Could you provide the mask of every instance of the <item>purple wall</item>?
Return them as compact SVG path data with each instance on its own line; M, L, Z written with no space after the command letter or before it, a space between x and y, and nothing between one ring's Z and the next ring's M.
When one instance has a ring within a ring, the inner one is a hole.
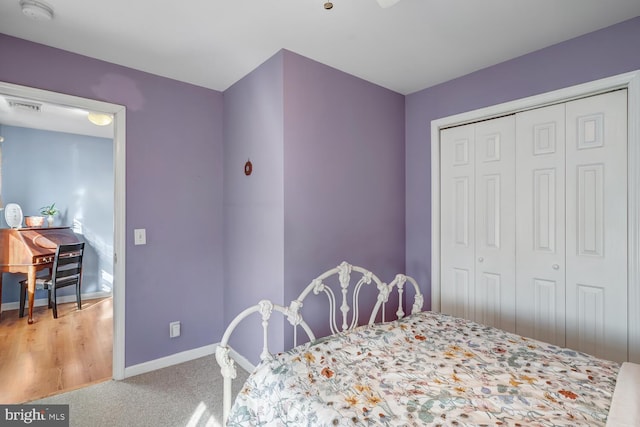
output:
M403 270L415 277L429 295L430 263L430 121L438 118L640 68L640 17L527 55L405 97L287 51L279 53L224 93L227 142L223 153L223 97L221 93L25 41L0 34L0 80L127 106L127 189L126 366L130 366L218 341L228 320L260 295L284 301L296 295L312 278L343 260L369 268L387 282ZM147 228L147 246L133 246L133 228ZM182 337L169 339L167 323L182 320ZM241 173L247 157L254 163L254 174L247 178ZM223 277L223 247L231 257L225 259L227 282ZM223 225L223 210L231 221L227 230ZM225 191L223 199L223 164L227 166Z
M225 219L227 252L225 262L225 318L228 323L238 313L263 297L284 304L296 297L313 278L344 260L370 268L384 280L391 280L404 266L404 97L400 95L288 51L281 51L225 92ZM238 337L230 343L237 351L256 363L261 341L258 315L247 324L238 327ZM290 331L279 314L270 334L272 352L292 345ZM254 164L254 173L249 177L244 176L243 165L248 157Z
M396 274L404 272L405 221L404 216L404 96L296 54L285 51L284 105L285 111L284 174L285 196L285 302L296 298L313 278L344 261L370 269L383 281L390 282ZM311 319L326 319L327 312L315 314L310 305L306 304L303 313ZM313 330L328 330L328 324L324 321ZM290 336L284 337L290 345Z
M618 74L640 69L640 17L624 22L499 64L442 84L417 92L406 97L406 177L407 181L406 206L406 271L422 284L430 284L431 268L431 213L430 168L431 156L430 125L432 120L488 106L518 99ZM430 286L422 286L426 296L430 296Z
M223 210L221 205L223 180L222 161L222 93L134 70L0 34L0 81L39 88L127 106L126 153L126 231L126 367L179 352L211 344L217 341L223 332L222 294L223 290L222 261ZM147 228L147 246L133 246L133 228ZM182 321L182 336L176 339L169 339L168 323L175 320Z
M225 292L224 297L225 323L229 323L239 312L263 299L283 303L283 241L283 107L282 54L278 53L224 92L224 125L225 141L224 150L225 178L224 201L225 223ZM239 325L230 344L236 351L248 358L253 354L255 363L261 349L261 335L254 335L260 331L259 314L252 319ZM271 333L270 348L282 348L281 316L274 316L275 332ZM253 163L253 172L249 177L244 174L244 166L248 159Z

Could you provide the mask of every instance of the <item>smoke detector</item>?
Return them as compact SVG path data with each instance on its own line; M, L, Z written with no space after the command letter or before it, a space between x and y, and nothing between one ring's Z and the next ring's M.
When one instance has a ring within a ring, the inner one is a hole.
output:
M42 2L35 0L21 0L20 3L21 8L24 15L32 19L40 21L48 21L52 19L54 15L53 10L50 6Z

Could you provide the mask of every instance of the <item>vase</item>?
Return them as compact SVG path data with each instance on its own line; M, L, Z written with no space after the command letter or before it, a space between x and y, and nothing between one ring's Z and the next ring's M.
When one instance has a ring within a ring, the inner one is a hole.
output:
M54 220L54 216L53 215L49 215L47 218L47 221L48 227L52 227L53 225Z

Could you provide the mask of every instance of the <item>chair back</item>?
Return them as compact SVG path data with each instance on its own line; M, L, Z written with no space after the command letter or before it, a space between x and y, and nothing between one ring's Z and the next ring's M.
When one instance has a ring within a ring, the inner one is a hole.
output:
M82 272L82 262L84 250L84 242L69 244L62 244L58 246L56 252L52 268L51 277L51 283L53 287L57 288L80 283Z

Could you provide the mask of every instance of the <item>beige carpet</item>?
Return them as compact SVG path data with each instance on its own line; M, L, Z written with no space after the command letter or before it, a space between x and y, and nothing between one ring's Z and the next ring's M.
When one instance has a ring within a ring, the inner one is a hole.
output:
M213 427L221 426L222 410L222 378L219 367L214 356L208 356L199 359L118 381L108 381L77 390L30 402L36 404L70 404L70 427L86 427L161 427L165 426L186 427L204 426ZM236 364L238 377L233 384L233 392L235 396L248 376L246 372Z

